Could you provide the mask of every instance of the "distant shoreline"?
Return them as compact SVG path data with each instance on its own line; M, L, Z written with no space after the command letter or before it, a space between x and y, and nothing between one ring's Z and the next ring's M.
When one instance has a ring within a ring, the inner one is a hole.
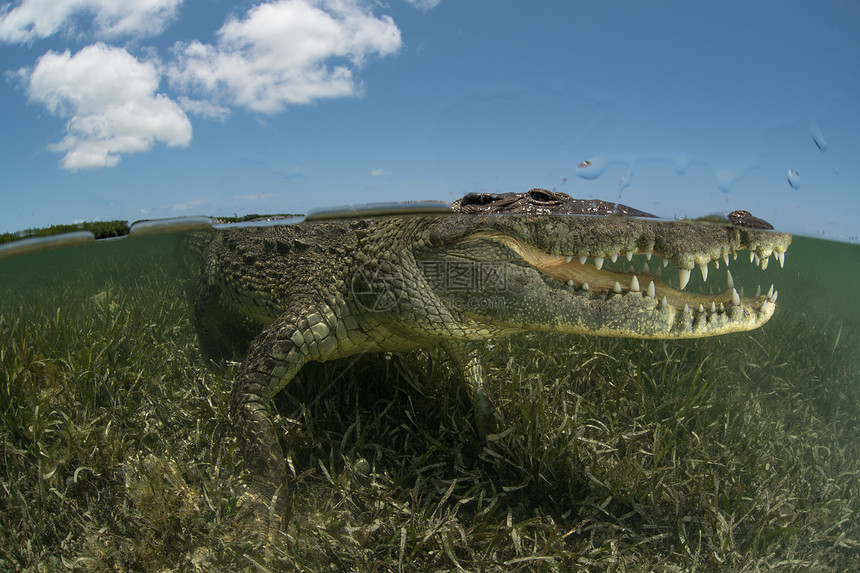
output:
M128 235L132 224L124 220L112 220L110 221L99 221L83 222L75 224L68 224L52 225L48 227L26 229L15 232L0 233L0 244L3 244L30 238L51 236L80 231L90 231L96 240L119 237ZM275 214L269 215L249 214L243 216L221 217L211 217L213 224L223 224L238 223L259 220L271 220L275 219L301 217L301 214ZM147 220L134 221L134 223L142 222Z

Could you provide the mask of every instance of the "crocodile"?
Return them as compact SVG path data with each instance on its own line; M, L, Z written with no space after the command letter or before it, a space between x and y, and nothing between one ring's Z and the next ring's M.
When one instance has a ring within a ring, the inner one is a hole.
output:
M607 202L574 199L565 194L535 188L527 193L469 194L453 203L451 213L309 221L291 225L220 229L206 247L193 319L203 353L208 357L242 359L231 394L231 413L245 461L253 477L252 497L259 515L272 507L287 479L285 459L270 412L272 400L308 361L326 361L366 352L408 351L442 345L462 373L474 406L476 434L483 436L495 429L494 409L484 386L480 355L481 341L527 331L619 337L676 339L703 337L756 329L770 319L776 307L777 291L751 297L740 296L727 266L744 249L764 269L772 255L782 265L792 236L770 230L770 225L743 211L703 222L658 219L648 213ZM710 266L726 266L726 287L717 294L689 292L686 288L696 267L707 282ZM677 282L660 276L670 261L677 269ZM617 268L626 259L642 270Z

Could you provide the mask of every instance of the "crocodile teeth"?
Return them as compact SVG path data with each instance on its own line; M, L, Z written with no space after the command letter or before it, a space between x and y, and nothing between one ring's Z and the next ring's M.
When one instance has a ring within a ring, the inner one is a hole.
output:
M656 280L661 273L662 268L667 268L671 258L657 256L662 263L655 268L644 261L640 270L635 270L638 265L628 265L629 284L623 284L617 281L611 287L611 293L620 294L628 292L636 292L651 298L657 298ZM597 270L601 271L611 263L616 263L625 257L631 262L636 254L643 254L649 260L654 251L640 251L620 249L618 253L599 256L580 255L548 254L559 263L571 264L577 262L582 265L592 262ZM785 253L773 248L769 253L754 248L749 250L751 260L764 270L768 265L770 254L784 267ZM703 283L707 283L710 273L708 267L711 262L716 268L720 269L720 259L728 267L731 255L736 259L738 252L727 252L716 255L711 261L694 263L701 273ZM736 288L733 273L726 268L726 287L732 295L730 300L733 306L739 306L744 298L743 287ZM693 268L682 268L678 266L678 290L687 291L694 272ZM727 300L724 305L716 302L712 304L704 303L704 312L713 315L724 313L729 304ZM764 297L769 305L774 303L778 294L772 285ZM578 285L574 279L562 280L567 286L589 291L588 283ZM702 311L697 303L690 308L693 315ZM713 292L711 285L703 286L702 292ZM613 265L610 270L622 272ZM646 277L647 286L642 282L642 276ZM760 286L755 296L761 296ZM600 290L604 289L608 285L604 285Z
M703 304L700 303L698 309L698 311L700 314L705 312L705 310Z
M759 285L758 284L755 295L756 297L761 296L761 286Z
M664 295L662 302L663 307L668 307L668 301L667 296Z
M767 298L763 303L761 307L761 312L767 312L769 304Z
M774 291L774 294L769 298L770 302L775 303L777 299L779 293L778 291Z
M680 283L679 290L683 290L686 286L690 279L691 271L692 270L688 269L678 268L679 275L679 279Z

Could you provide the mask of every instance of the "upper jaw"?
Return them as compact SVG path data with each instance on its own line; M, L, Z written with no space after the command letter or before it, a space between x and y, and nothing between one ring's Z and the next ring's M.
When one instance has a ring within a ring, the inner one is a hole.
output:
M609 252L605 249L590 251L582 244L565 252L561 246L553 247L560 252L551 253L505 233L482 233L485 237L504 244L529 264L546 276L559 281L571 289L593 295L618 295L632 293L655 299L659 304L688 312L724 312L732 307L743 307L768 316L778 295L772 285L767 295L750 298L742 297L735 288L733 277L728 269L730 261L737 259L739 250L748 249L750 261L765 270L772 255L782 267L791 236L778 233L742 237L740 241L715 243L710 248L686 251L675 248L666 249L671 253L661 252L658 240L639 246ZM726 268L725 288L716 295L693 293L685 291L696 266L705 282L714 275L709 268L712 263L719 270L721 262ZM677 266L678 289L671 287L661 279L661 272L672 261ZM617 270L618 261L633 261L634 257L646 259L639 266L644 271L635 273L631 264L626 272Z

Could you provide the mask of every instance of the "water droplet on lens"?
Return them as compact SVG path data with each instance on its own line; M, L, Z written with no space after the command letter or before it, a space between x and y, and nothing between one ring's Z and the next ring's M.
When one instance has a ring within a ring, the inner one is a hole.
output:
M788 181L792 189L798 190L800 187L800 175L798 171L793 169L788 169Z
M726 194L730 193L736 178L735 174L733 172L726 170L720 170L714 173L719 190Z
M690 158L683 156L676 156L673 161L676 174L680 175L684 175L687 171L690 165Z
M581 178L590 180L595 179L604 173L608 162L597 158L585 160L578 164L576 172L576 175Z
M813 130L812 137L815 144L820 151L824 153L828 151L829 145L823 136L819 128L816 126Z

